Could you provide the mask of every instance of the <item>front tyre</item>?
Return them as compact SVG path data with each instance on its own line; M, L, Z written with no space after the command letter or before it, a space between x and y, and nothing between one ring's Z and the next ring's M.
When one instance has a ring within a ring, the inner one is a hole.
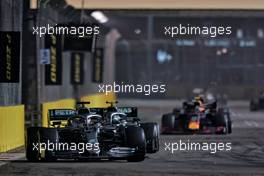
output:
M158 124L153 122L148 122L150 123L144 123L140 124L143 129L144 129L146 140L146 145L147 153L156 153L159 149L159 128Z
M57 159L54 155L55 150L55 146L57 142L58 138L58 132L56 128L43 128L39 130L40 136L40 142L45 143L47 148L44 152L44 156L43 154L42 159L44 161L56 161ZM50 150L49 148L50 146Z
M127 160L129 162L139 162L144 160L145 159L146 149L146 142L144 130L140 127L136 126L127 126L126 130L125 128L126 142L126 146L135 149L135 154L134 152L133 156L128 157Z

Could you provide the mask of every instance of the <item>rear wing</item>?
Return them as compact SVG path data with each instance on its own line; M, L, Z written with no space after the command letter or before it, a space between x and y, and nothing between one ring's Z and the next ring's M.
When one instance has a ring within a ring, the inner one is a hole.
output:
M137 117L138 113L137 115L137 107L117 107L117 112L119 112L123 113L127 115L127 117ZM90 112L95 114L102 115L100 116L104 117L104 114L107 113L108 108L90 108Z
M81 102L77 102L76 104L76 107L79 108L85 107L85 105L89 105L90 103L88 100L87 102L85 101Z
M197 105L199 105L199 103L195 102L188 102L187 101L183 102L183 105L182 105L184 109L190 110L194 110Z
M77 114L76 111L77 110L71 109L50 109L48 112L48 117L50 121L55 120L66 120L71 117Z

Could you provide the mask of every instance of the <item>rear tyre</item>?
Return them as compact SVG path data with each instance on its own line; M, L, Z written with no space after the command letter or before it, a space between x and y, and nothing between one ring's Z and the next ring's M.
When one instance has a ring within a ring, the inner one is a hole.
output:
M144 130L140 127L136 126L129 126L125 129L126 139L126 143L127 147L133 148L137 149L136 150L133 156L128 157L127 160L129 162L139 162L144 160L145 159L146 147L146 142Z
M157 123L151 122L149 123L142 123L141 126L144 130L146 139L146 145L147 145L146 147L147 153L156 153L159 149L159 127Z
M175 126L175 116L172 114L164 114L162 117L161 126L162 134L170 133L170 130L173 130Z
M221 134L228 134L232 133L232 122L230 116L229 110L226 108L220 108L217 113L216 120L216 126L223 126L224 128Z
M258 109L258 101L255 99L254 99L250 101L250 111L257 111Z
M232 122L230 120L228 123L228 133L231 134L232 132Z
M30 127L28 128L27 128L26 145L26 157L28 161L32 161L34 162L39 161L40 156L39 153L38 149L40 148L36 147L38 142L39 142L39 131L40 127Z

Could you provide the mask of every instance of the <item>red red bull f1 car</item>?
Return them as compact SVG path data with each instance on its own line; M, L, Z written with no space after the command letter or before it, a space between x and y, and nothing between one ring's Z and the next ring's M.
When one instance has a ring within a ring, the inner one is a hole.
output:
M192 134L196 133L205 134L228 134L232 133L232 123L229 110L227 107L222 108L218 108L216 101L205 103L200 98L193 100L195 101L184 102L181 108L176 108L170 113L162 115L161 128L161 134L171 134L175 133Z

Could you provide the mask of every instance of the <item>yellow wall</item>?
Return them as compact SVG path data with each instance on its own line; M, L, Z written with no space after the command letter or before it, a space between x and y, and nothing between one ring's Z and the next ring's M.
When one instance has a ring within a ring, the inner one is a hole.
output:
M51 109L61 109L59 108L65 109L69 108L70 109L75 109L76 101L73 99L62 99L64 100L60 100L51 102L47 102L42 104L42 126L44 127L48 127L48 110ZM92 103L88 106L91 107L107 107L110 105L105 103L107 102L105 101L114 101L116 100L116 96L115 93L108 93L107 95L103 93L99 93L97 94L93 94L81 97L80 101L88 101Z
M81 97L81 101L89 101L90 103L91 104L87 106L90 107L107 107L110 105L105 103L107 102L105 101L116 101L116 94L112 92L113 93L109 93L106 95L105 93L101 93L89 95Z
M4 152L24 145L24 136L25 130L24 126L25 122L24 120L25 118L24 105L17 105L19 106L14 106L0 107L0 152ZM56 109L65 108L74 109L77 102L73 99L64 99L56 101L44 103L42 105L42 126L47 127L48 125L48 119L47 117L49 109ZM110 106L104 102L109 101L115 101L116 97L115 93L109 93L108 95L102 94L94 94L81 97L81 101L90 101L91 103L88 107L105 107Z
M42 104L42 126L44 127L48 127L48 110L51 109L75 109L76 101L73 99L64 99L60 100L51 102L47 102Z
M25 116L24 109L24 105L20 105L16 106L10 106L0 107L0 152L4 152L24 145L24 122Z

